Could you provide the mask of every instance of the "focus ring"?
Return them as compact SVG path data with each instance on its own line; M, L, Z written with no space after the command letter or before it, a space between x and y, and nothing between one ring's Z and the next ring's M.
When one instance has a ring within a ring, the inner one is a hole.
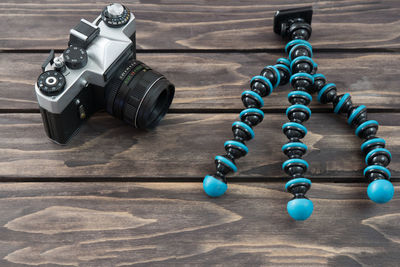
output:
M150 72L143 70L143 75L139 81L136 85L133 91L129 92L129 96L124 100L126 100L123 112L124 121L137 127L138 127L136 120L137 114L139 112L140 104L143 100L147 91L152 88L147 86L159 77L158 73Z

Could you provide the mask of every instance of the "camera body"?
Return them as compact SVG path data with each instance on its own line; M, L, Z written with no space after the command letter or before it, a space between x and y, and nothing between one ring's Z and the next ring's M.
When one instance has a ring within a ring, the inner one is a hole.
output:
M93 22L89 22L83 19L71 30L68 47L60 56L55 57L53 50L42 66L43 73L39 76L35 86L35 90L46 133L50 139L59 144L66 144L80 127L82 123L94 113L102 109L106 109L108 113L121 119L137 128L150 128L155 126L167 111L172 101L174 93L174 86L162 75L154 71L143 63L136 60L135 16L123 5L114 3L107 6Z

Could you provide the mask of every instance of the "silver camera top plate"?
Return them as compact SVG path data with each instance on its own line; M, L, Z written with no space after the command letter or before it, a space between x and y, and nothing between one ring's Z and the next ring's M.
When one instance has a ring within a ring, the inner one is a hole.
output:
M43 108L52 113L61 113L74 98L78 95L81 90L89 84L93 84L99 86L104 87L107 82L103 76L114 62L121 60L121 56L126 54L126 51L130 49L133 44L130 38L136 30L135 25L135 16L130 12L130 18L127 24L117 28L110 27L102 20L101 15L95 19L92 25L96 27L96 22L100 21L98 25L100 29L99 35L91 42L87 48L88 61L85 67L78 69L71 69L66 67L62 74L65 76L66 84L63 92L55 96L48 96L42 93L35 83L35 89L39 105ZM48 64L44 70L54 70L55 64ZM61 55L57 60L56 64L59 64L59 60L63 60ZM86 20L82 20L83 23L90 24ZM71 34L77 34L71 31Z

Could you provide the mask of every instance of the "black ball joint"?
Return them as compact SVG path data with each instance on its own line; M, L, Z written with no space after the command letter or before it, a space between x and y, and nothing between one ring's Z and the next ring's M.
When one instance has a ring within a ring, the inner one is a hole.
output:
M302 182L298 182L300 183L293 184L287 187L287 190L288 192L293 194L294 195L293 199L297 199L306 198L305 196L306 192L310 189L311 185L308 183Z
M291 142L297 142L301 139L304 138L307 132L304 126L302 128L301 125L298 123L285 123L283 127L283 132L289 140Z
M306 121L310 118L311 114L309 110L303 105L292 105L293 108L288 111L287 114L288 117L291 122L302 123Z
M284 172L289 175L295 178L303 177L304 173L307 171L308 165L306 161L297 158L295 159L290 159L285 162L284 161L283 168Z
M283 154L284 153L289 159L300 158L305 154L307 150L307 146L300 142L298 142L291 145L289 145L287 144L282 147Z

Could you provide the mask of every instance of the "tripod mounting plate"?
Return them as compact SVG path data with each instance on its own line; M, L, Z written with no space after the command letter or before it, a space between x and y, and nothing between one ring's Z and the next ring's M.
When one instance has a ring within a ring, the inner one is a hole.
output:
M304 7L290 9L280 10L275 13L274 18L274 32L279 35L282 35L282 30L286 30L282 26L288 24L289 20L299 19L303 19L304 21L305 22L311 25L312 18L313 12L312 6L308 6Z

